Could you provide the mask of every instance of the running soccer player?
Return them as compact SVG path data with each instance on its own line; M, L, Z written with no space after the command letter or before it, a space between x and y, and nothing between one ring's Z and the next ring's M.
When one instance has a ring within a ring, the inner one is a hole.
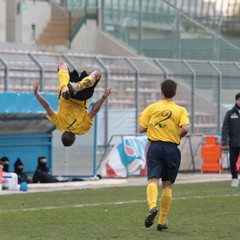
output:
M149 228L154 222L154 220L158 213L157 203L159 178L162 180L162 192L160 202L160 212L157 226L157 230L161 231L168 228L167 216L171 205L172 197L172 186L176 179L179 170L181 158L181 154L178 147L181 138L182 138L189 132L189 117L186 109L174 103L173 98L176 95L177 83L170 79L165 79L161 85L161 95L162 101L149 105L142 113L139 119L138 131L141 133L147 132L147 136L149 141L149 145L147 153L147 165L148 173L147 171L148 183L146 191L149 210L145 220L145 227Z

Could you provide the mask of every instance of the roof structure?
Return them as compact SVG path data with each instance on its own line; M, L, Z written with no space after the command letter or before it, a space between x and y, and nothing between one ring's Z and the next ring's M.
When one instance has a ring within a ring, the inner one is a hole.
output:
M48 133L55 129L55 126L46 118L46 114L42 106L38 102L32 93L27 93L7 92L1 92L0 95L0 134L6 134L29 133ZM48 93L42 93L42 95L51 105L55 111L57 111L58 105L58 98L57 94Z

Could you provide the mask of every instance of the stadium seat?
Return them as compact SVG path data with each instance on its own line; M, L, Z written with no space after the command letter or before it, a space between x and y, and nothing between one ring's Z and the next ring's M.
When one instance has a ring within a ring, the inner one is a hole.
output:
M134 102L133 100L123 99L111 99L113 100L109 100L109 104L114 108L114 107L117 108L134 108Z

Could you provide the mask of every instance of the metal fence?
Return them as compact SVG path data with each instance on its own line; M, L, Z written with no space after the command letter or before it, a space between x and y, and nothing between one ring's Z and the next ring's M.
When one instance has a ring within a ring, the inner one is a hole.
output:
M94 98L97 99L103 94L105 88L112 87L112 93L110 97L105 103L104 108L101 112L102 116L99 122L101 134L102 143L106 144L112 134L133 134L137 132L137 120L140 113L147 105L160 99L160 84L163 79L168 78L172 78L178 80L178 92L175 99L177 103L186 107L190 114L191 120L191 133L214 134L218 134L221 130L221 126L226 109L234 104L234 97L240 88L239 74L240 75L240 62L228 62L185 60L160 59L137 57L139 58L125 57L115 57L88 55L71 53L61 54L56 54L45 52L14 51L5 49L0 51L0 91L31 92L33 81L37 78L40 82L40 90L44 92L56 92L58 83L57 74L57 65L61 62L67 62L72 70L74 68L80 71L98 69L102 74L102 78L95 91ZM113 124L118 121L118 127ZM121 113L120 117L117 113Z
M52 0L61 6L68 9L72 10L73 9L78 9L93 8L97 8L98 6L98 0Z
M172 2L161 0L157 1L153 0L144 0L136 1L132 0L116 2L112 0L102 0L102 22L103 30L110 34L115 38L133 49L140 55L143 55L148 57L188 59L208 60L227 61L240 61L240 49L235 45L221 36L218 31L214 31L208 28L205 23L200 23L194 19L192 15L188 15L166 2ZM195 9L191 8L192 13L198 8L194 5ZM187 5L184 2L183 6ZM184 1L178 1L183 3Z
M199 21L205 24L210 27L212 27L218 30L224 29L233 30L231 29L237 30L239 29L240 17L239 11L240 7L240 1L238 0L180 0L162 0L165 2L178 9L194 19Z

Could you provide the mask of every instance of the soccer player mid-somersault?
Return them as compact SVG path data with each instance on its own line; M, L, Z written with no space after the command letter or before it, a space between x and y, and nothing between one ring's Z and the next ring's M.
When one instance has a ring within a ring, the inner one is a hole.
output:
M33 92L36 98L46 111L48 119L56 125L56 128L60 131L64 131L61 138L63 145L67 147L72 145L76 139L76 135L82 135L88 132L93 124L95 116L100 109L102 105L111 92L111 88L105 90L103 95L93 106L89 112L86 111L90 103L90 99L94 93L94 89L99 81L101 77L100 73L98 71L94 71L88 75L85 71L79 76L76 70L70 72L67 63L60 63L58 67L58 77L59 81L58 90L59 100L58 107L58 111L54 112L51 106L45 98L41 96L38 90L39 88L39 82L35 81L33 85Z

